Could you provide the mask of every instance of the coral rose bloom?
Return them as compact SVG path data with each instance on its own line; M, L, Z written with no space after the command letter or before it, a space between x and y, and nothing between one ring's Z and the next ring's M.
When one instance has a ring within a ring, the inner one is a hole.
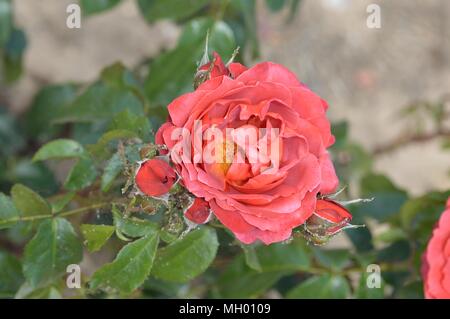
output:
M327 107L327 103L298 81L295 75L283 66L266 61L248 69L236 62L222 69L223 74L214 74L193 92L185 94L176 99L168 106L169 120L159 130L156 137L156 143L167 145L170 151L174 149L178 141L173 138L174 129L183 128L194 135L194 121L202 120L202 132L213 126L223 131L227 128L246 129L275 128L279 130L279 169L269 170L272 165L269 160L255 163L249 160L250 154L255 145L247 145L251 150L245 152L246 158L244 162L220 164L197 163L193 158L177 163L177 169L186 188L196 196L207 201L215 216L242 242L248 244L258 240L268 244L285 240L291 236L292 229L300 225L313 214L318 193L330 193L337 187L338 181L327 148L335 142L330 130L330 124L325 114ZM195 145L192 138L189 142L193 150ZM224 144L235 143L225 139ZM223 63L217 59L215 63Z
M447 207L441 216L438 223L435 228L426 250L423 256L422 270L422 274L424 282L424 293L426 298L431 299L450 299L450 197L447 201Z

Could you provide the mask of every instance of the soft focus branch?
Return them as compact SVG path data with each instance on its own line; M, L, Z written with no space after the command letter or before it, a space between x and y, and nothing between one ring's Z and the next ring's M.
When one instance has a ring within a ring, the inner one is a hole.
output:
M401 136L389 143L376 147L373 152L374 155L379 155L387 153L394 151L399 148L404 146L416 143L421 143L429 141L434 139L443 137L446 138L450 138L450 130L437 130L439 131L428 133L418 134L405 136Z
M8 224L10 223L22 221L33 221L52 218L57 217L66 217L77 214L81 213L85 213L90 211L94 209L97 209L105 207L112 204L109 202L105 202L103 203L99 203L84 207L82 207L75 209L55 214L49 214L37 215L9 218L11 219L5 219L0 221L0 225Z

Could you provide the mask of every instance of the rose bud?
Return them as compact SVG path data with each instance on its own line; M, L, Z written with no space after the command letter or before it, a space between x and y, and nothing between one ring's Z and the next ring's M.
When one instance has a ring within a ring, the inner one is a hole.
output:
M212 62L208 62L202 65L198 68L194 78L194 87L195 89L203 83L211 78L223 75L228 75L228 71L220 56L216 52L212 52L214 57Z
M137 171L135 178L135 183L138 189L143 193L150 196L160 196L166 194L174 184L176 180L176 173L172 167L165 161L160 159L155 158L141 163L141 165Z
M318 199L317 201L315 210L312 216L307 219L303 226L302 233L308 240L314 244L319 245L326 243L330 238L345 229L349 228L358 227L348 223L352 220L352 216L348 210L336 202L325 198L323 199Z
M194 78L194 87L195 89L203 83L208 80L216 77L223 76L228 76L232 78L235 78L248 69L241 64L233 61L239 50L236 50L228 63L224 65L222 58L217 52L213 52L213 57L214 57L212 62L207 62L199 67L196 74Z
M208 222L210 218L211 214L211 210L209 206L208 202L201 198L195 198L195 199L191 206L185 211L184 216L190 221L196 224L204 224Z

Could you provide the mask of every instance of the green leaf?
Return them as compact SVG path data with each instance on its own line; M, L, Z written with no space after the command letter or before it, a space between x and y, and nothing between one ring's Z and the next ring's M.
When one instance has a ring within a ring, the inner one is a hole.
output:
M424 294L423 289L424 285L422 281L415 281L407 284L400 288L396 295L397 298L404 299L424 299Z
M22 30L18 29L13 29L7 42L4 48L3 57L2 65L0 65L0 68L3 67L3 71L0 75L0 82L5 81L9 83L16 81L22 73L23 68L22 57L25 50L27 44L26 35Z
M128 138L132 138L137 136L137 134L132 131L119 129L107 132L102 136L98 142L98 145L105 147L108 143L114 140L119 139Z
M93 161L89 154L85 150L81 144L73 140L65 139L60 139L48 143L41 147L37 153L34 156L33 160L38 161L50 159L78 158L77 162L70 171L64 183L64 187L68 190L76 191L90 186L95 180L97 176L97 170Z
M3 47L6 43L10 37L12 30L12 21L13 23L12 15L12 7L11 0L0 0L0 47Z
M171 283L153 278L150 276L144 283L142 287L143 291L143 298L147 297L147 293L150 296L154 296L155 291L158 295L158 298L181 298L185 297L186 292L185 291L186 284L175 283Z
M115 130L109 131L103 134L96 144L89 147L89 150L92 154L100 156L105 152L109 143L116 140L135 138L139 136L133 131L121 129L117 129Z
M25 144L25 140L20 129L16 119L12 115L8 113L6 109L0 106L0 156L10 156L19 151L23 148Z
M21 265L18 259L12 255L5 252L0 251L0 298L12 297L20 287L24 279L22 273Z
M310 266L310 260L304 245L298 241L287 244L277 243L279 244L273 244L269 246L261 246L257 248L257 256L263 271L265 272L274 271L290 271L307 270Z
M121 0L80 0L80 6L82 10L83 14L88 15L96 14L101 12L112 8L117 5L120 1Z
M116 114L126 109L133 113L144 116L142 100L131 90L127 88L118 88L102 81L98 81L90 86L67 108L55 119L55 123L80 122L97 122L100 120L108 120Z
M46 220L41 223L36 234L28 244L26 245L24 255L23 270L28 282L35 287L39 285L51 282L57 278L65 272L68 265L79 263L82 258L82 245L71 225L67 220L60 218L55 218L50 220Z
M140 82L138 81L130 70L127 70L125 66L121 63L117 62L103 69L100 76L102 81L109 86L114 88L125 89L129 89L137 93L142 94L141 89L142 90Z
M355 297L359 299L383 299L384 297L384 292L385 286L383 281L381 277L380 279L381 281L380 285L381 284L379 288L375 287L371 288L368 287L367 282L368 276L372 274L367 272L363 271L362 271L358 287L356 291L356 293Z
M243 245L245 244L241 245L244 252L245 260L247 266L256 271L260 272L263 270L262 269L255 247L251 245Z
M62 299L62 296L58 289L51 285L43 287L32 287L29 283L25 282L19 289L14 297L16 299Z
M386 271L386 270L381 272L382 277L385 283L390 285L394 287L394 292L401 287L404 286L405 282L411 277L411 275L410 271L406 270L392 271Z
M138 0L139 7L142 13L146 20L152 23L160 19L169 19L179 21L188 17L192 15L206 6L210 2L207 0L187 0L183 1L175 0Z
M2 193L0 193L0 229L8 228L16 223L20 217L19 212L16 208L13 203L9 197ZM6 221L11 220L10 223Z
M231 55L235 47L235 42L233 33L229 26L222 21L215 21L211 19L196 19L187 24L180 38L176 48L168 52L161 55L152 62L150 66L150 71L145 83L145 93L151 102L166 105L172 101L174 97L186 92L193 90L192 82L197 67L197 63L200 59L204 49L204 43L208 29L210 33L209 43L211 51L216 51L224 57L224 59Z
M281 272L277 271L273 272L259 272L249 268L246 264L243 255L240 255L232 261L231 265L228 265L225 271L220 277L217 283L219 289L220 297L225 298L247 298L258 297L277 282L283 275L288 274L285 272Z
M25 216L43 215L47 215L51 214L51 208L47 201L38 194L29 188L21 184L17 184L12 187L11 192L11 196L14 203L17 209Z
M218 247L217 235L214 229L203 227L193 231L169 245L159 250L154 265L153 275L157 278L173 282L185 282L192 279L205 271L215 258Z
M373 251L374 247L372 235L371 231L369 226L365 220L365 216L355 211L360 207L354 204L353 207L350 207L350 211L353 215L352 224L357 225L365 225L365 227L361 227L349 229L344 230L345 235L349 238L358 253L364 253L368 252ZM365 203L359 205L364 207Z
M195 43L200 46L197 49L197 56L192 57L195 64L194 67L197 67L197 63L201 58L204 53L206 36L209 31L208 47L210 56L214 50L221 55L226 63L226 59L232 55L236 47L234 35L232 29L223 21L206 18L199 18L190 21L185 27L178 41L178 46L185 46L191 43Z
M244 22L245 36L250 45L252 58L258 58L260 54L259 49L259 42L257 29L256 10L256 1L254 0L240 1L242 0L231 0L230 3L231 7L235 9L238 13L242 14Z
M150 141L151 135L152 126L150 124L149 120L145 117L139 116L133 113L126 109L115 116L112 121L109 128L111 130L123 130L130 131L136 133L139 137L145 141Z
M401 207L408 198L408 194L404 190L397 188L385 175L369 174L362 178L361 183L361 192L363 197L374 197L375 199L371 202L360 205L356 208L356 214L360 214L371 217L379 221L384 222L399 212Z
M346 267L350 262L350 251L347 249L327 249L315 248L313 251L318 263L327 268L330 268L337 271L342 269Z
M143 283L150 273L157 248L159 240L158 233L154 232L147 235L123 247L118 254L114 261L103 266L95 272L90 281L90 287L95 290L102 287L115 289L127 294L138 288Z
M103 246L113 234L115 230L115 226L105 225L98 225L84 224L80 226L81 232L85 240L85 244L90 252L94 252L100 250Z
M72 124L73 129L72 130L72 138L77 141L83 145L89 145L86 147L90 147L89 144L95 144L101 137L104 133L107 128L108 124L108 120L101 120L91 123L83 123L81 122Z
M64 85L53 85L45 87L35 96L32 103L25 116L25 128L29 136L40 141L44 141L55 135L60 129L51 125L56 116L72 102L76 96L76 89L75 85L69 84Z
M372 235L368 226L364 227L360 227L355 229L351 229L345 230L346 235L348 236L351 241L358 252L365 252L373 250L374 248L372 241ZM353 223L355 224L359 224L360 222L356 221L354 218ZM361 221L361 225L363 222Z
M112 209L114 224L116 228L116 232L119 238L123 240L129 240L122 235L132 238L136 238L144 236L150 233L158 232L158 226L156 223L146 220L139 219L134 217L124 216L119 210L116 205L112 205Z
M450 195L450 191L445 192L432 192L422 196L408 200L402 207L400 211L399 221L403 228L413 235L413 236L423 247L427 244L433 228L444 210L447 199Z
M271 10L275 12L276 12L282 9L286 2L286 0L266 0L266 4L269 8Z
M377 258L378 262L388 262L390 263L404 261L408 259L411 253L411 248L410 244L408 240L399 240L384 248L378 252Z
M82 157L86 155L86 153L82 145L77 142L73 140L67 139L58 139L48 143L41 147L33 157L33 161L39 161L51 159L55 159L76 158Z
M90 157L84 157L80 158L70 171L65 181L64 186L67 190L76 191L87 187L91 185L95 180L98 174L97 170L93 161Z
M76 193L74 192L69 192L64 194L56 196L52 199L51 203L52 211L54 214L59 212L67 206L71 200L75 197Z
M349 297L350 293L350 288L349 284L345 278L341 276L335 276L326 274L319 276L314 276L306 280L291 290L287 294L287 298L294 299L320 299L324 298L341 299Z
M115 153L107 163L104 169L104 172L101 179L101 190L104 192L108 192L115 179L116 179L121 172L124 166L124 164L119 154L120 153Z
M8 177L9 181L16 183L20 183L32 189L36 189L39 194L43 196L48 196L52 195L59 190L59 185L52 171L47 167L45 163L41 162L33 162L27 158L17 161L16 160L12 166L8 168Z
M339 149L345 147L348 141L348 130L349 130L348 126L349 126L347 121L341 121L336 123L332 123L331 130L332 128L332 132L335 137L336 141L333 145L333 149Z
M390 228L383 232L377 235L376 240L377 242L388 243L392 243L398 240L407 239L408 239L408 234L403 229L393 226L390 227Z

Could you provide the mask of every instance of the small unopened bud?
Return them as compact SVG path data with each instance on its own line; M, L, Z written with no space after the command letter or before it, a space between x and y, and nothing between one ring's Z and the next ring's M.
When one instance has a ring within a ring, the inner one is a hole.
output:
M150 196L161 196L167 194L174 183L175 183L177 175L173 168L166 162L161 159L155 158L142 162L137 170L135 177L135 184L139 191L144 194Z
M362 227L348 223L352 220L352 216L348 210L333 200L327 199L318 199L316 205L315 211L311 217L307 219L305 223L301 227L300 232L308 241L316 245L322 245L328 242L329 239L340 232L345 229L351 228Z

